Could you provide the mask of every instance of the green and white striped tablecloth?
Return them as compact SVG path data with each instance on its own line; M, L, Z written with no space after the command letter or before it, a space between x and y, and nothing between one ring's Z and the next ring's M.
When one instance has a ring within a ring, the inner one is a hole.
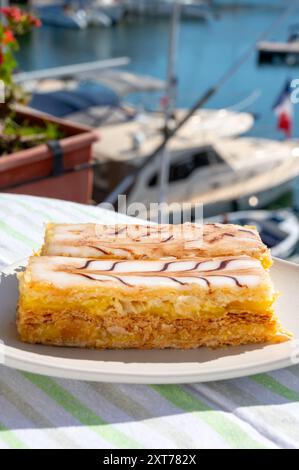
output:
M121 385L94 383L57 379L19 372L0 365L0 448L227 448L299 448L299 367L295 366L274 372L245 378L204 384L168 385L163 386ZM97 208L54 200L15 195L0 194L0 268L24 258L41 244L44 223L48 221L73 222L86 221L114 223L115 215Z

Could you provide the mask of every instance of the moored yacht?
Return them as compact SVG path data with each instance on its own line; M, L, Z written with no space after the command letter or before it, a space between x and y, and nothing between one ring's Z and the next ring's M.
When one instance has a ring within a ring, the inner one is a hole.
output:
M200 203L204 204L204 213L206 217L233 210L264 207L279 197L290 188L294 178L299 174L299 146L294 142L281 142L272 140L253 138L213 138L209 142L198 139L181 140L177 137L171 140L167 148L169 155L169 165L166 203L183 202L193 204ZM158 202L159 188L159 178L161 167L161 160L158 158L142 168L142 158L139 162L141 169L128 194L128 203L135 202L142 202L147 208L152 203ZM122 163L134 165L138 164L138 159L127 160L125 149L114 161L114 170L113 177L115 181L117 168L119 172ZM95 174L95 195L100 195L101 184L105 181L100 175L104 168L99 167ZM146 218L147 214L138 214ZM117 143L117 132L114 139ZM100 142L96 147L100 149Z

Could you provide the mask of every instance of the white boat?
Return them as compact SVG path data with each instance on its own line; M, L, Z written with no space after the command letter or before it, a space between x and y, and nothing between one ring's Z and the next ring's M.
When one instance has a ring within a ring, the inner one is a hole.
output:
M227 7L236 9L257 7L274 9L275 8L281 8L285 7L286 3L287 3L286 0L213 0L213 5L216 7Z
M119 0L94 0L92 3L92 8L96 11L102 12L105 15L111 20L112 24L119 23L117 22L121 21L124 16L126 12L126 8L125 3Z
M286 143L264 139L246 138L236 139L219 139L208 145L187 146L183 148L175 147L175 143L169 145L170 159L169 178L167 196L167 203L177 202L202 203L204 207L204 215L208 216L227 211L232 209L232 203L238 206L238 209L246 209L252 207L263 207L278 197L289 188L289 184L299 171L299 147L293 147ZM129 195L129 202L142 202L148 207L150 203L156 202L159 189L159 182L160 162L157 160L146 166L141 172ZM289 167L290 164L293 171L285 173L285 166ZM297 167L295 172L295 163Z
M135 120L117 125L111 125L100 128L101 136L101 141L94 146L94 155L97 160L106 160L129 161L134 164L142 164L142 160L152 153L163 139L162 131L165 121L163 113L147 113L141 112L136 116ZM194 114L171 141L169 147L182 152L191 148L197 148L218 138L234 137L243 134L251 129L254 123L254 118L250 113L233 111L226 109L214 110L216 109L200 109ZM181 109L177 109L175 113L175 119L179 121L185 114L187 110Z
M50 5L45 5L36 7L37 14L40 19L44 25L50 25L60 27L75 29L85 29L88 25L88 21L86 13L84 9L76 9L70 6L66 6L59 4L54 4Z
M94 127L125 122L135 118L140 115L140 109L128 104L124 98L131 93L142 93L145 100L149 100L147 94L165 92L165 82L150 76L140 75L125 71L101 67L102 61L71 66L59 67L55 74L55 68L32 73L16 74L14 79L23 84L32 97L30 106L40 111ZM120 62L126 58L115 60Z
M271 140L252 138L221 139L217 138L204 143L199 139L181 139L174 137L169 143L167 148L170 162L168 184L166 193L168 203L183 202L192 204L203 203L205 217L239 209L262 208L275 200L292 187L293 180L299 173L299 146L294 142L282 142ZM159 176L161 168L161 161L157 158L141 169L128 195L128 203L137 202L143 203L147 208L152 203L158 202L159 188ZM114 156L113 180L117 177L116 173L119 172L119 179L123 179L121 163L124 163L125 172L130 171L126 165L142 165L143 158L136 158L138 150L137 146L135 152L127 148L124 141L123 151ZM95 173L95 190L100 189L102 181L100 168ZM115 146L120 145L122 141L115 128L114 140ZM132 159L127 159L130 154L136 156ZM95 146L99 150L101 142ZM105 137L103 142L105 146Z
M53 4L36 6L37 15L44 25L50 25L60 27L75 29L84 29L91 25L101 25L106 27L111 26L112 20L103 12L99 10L95 10L91 8L87 8L64 3Z
M100 26L109 27L113 24L113 20L103 11L99 9L95 8L91 7L93 8L89 8L85 9L87 20L88 26Z
M283 258L287 258L292 255L299 241L299 224L298 217L290 210L282 209L273 211L265 210L258 210L238 211L225 214L210 218L205 220L206 222L227 223L232 223L242 225L252 225L256 227L263 241L271 250L272 256Z
M142 156L156 145L161 139L161 130L164 124L163 114L158 112L146 112L127 103L122 100L121 108L123 119L111 119L117 109L104 109L96 106L66 115L65 118L94 127L105 126L103 133L103 139L114 155L119 150L113 148L116 143L113 137L114 129L112 125L124 123L129 120L123 128L118 127L116 131L121 133L124 140L120 143L122 147L121 152L126 151L131 154L131 147L137 138L143 143L140 149L140 156ZM224 109L202 109L194 115L178 135L181 140L199 138L202 142L211 140L214 136L221 137L229 137L241 135L250 130L255 122L252 114L244 112L237 112ZM139 76L139 82L127 84L111 80L109 72L98 77L98 83L106 84L121 98L134 91L147 92L157 92L163 89L163 82L146 77ZM179 108L176 112L177 120L182 117L186 110Z
M136 14L153 16L168 17L172 15L173 7L173 0L126 0L126 5L129 12ZM209 7L206 2L198 0L180 0L180 10L182 18L191 19L195 19L204 20L208 18L209 12Z
M186 19L197 19L204 20L208 19L210 13L208 5L204 2L188 1L184 1L181 5L182 10L181 11L182 17Z
M146 157L152 153L162 141L162 132L164 121L162 113L142 113L129 121L99 127L101 137L100 141L93 146L93 158L102 164L100 168L95 170L94 198L98 202L104 199L123 178L136 166L142 166ZM173 156L178 155L179 160L184 161L185 157L193 154L216 139L238 136L246 132L252 127L254 120L251 114L225 110L201 109L187 122L170 142L168 148ZM179 108L176 113L178 119L182 118L186 111ZM180 201L184 196L180 194ZM157 196L157 187L154 191ZM183 181L181 187L185 187ZM138 180L142 177L142 172Z

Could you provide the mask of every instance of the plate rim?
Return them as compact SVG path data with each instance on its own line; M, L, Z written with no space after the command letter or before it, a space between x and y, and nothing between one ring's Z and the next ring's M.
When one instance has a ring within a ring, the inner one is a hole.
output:
M76 380L85 380L101 382L136 384L174 384L215 381L231 379L268 372L293 365L295 363L290 356L274 360L269 359L261 364L253 363L243 367L240 365L231 366L222 370L211 372L196 370L196 365L188 367L188 363L179 363L181 368L183 366L188 370L176 372L174 370L164 371L170 364L164 363L162 369L157 371L157 367L161 369L161 363L143 363L146 367L140 372L129 370L134 366L143 364L132 362L128 363L117 361L102 361L83 359L76 359L44 355L10 346L3 344L2 349L4 360L4 365L11 368L19 370L53 377L57 377ZM26 264L28 257L1 269L0 274L11 274L18 268ZM289 261L274 258L274 262L280 264L295 267L299 270L299 266ZM112 363L117 369L122 368L123 370L118 371L108 370ZM89 363L88 369L82 370L83 363ZM154 370L150 371L147 366L151 366ZM177 363L171 363L174 367Z
M113 372L105 370L90 370L84 371L75 367L74 368L57 365L46 365L25 359L19 360L13 355L5 355L5 360L4 365L10 368L26 372L35 373L41 375L76 380L85 380L99 382L104 382L128 384L172 384L195 383L204 383L212 381L219 381L244 377L272 371L294 365L290 358L286 358L274 361L268 361L260 365L256 364L244 367L238 367L225 369L216 373L200 372L196 371L183 373L169 373L165 376L163 373L145 372L140 373L128 372ZM105 368L109 366L108 362L101 361ZM118 364L124 367L127 365L119 362ZM10 348L13 349L20 351L15 348ZM77 362L81 360L73 360Z

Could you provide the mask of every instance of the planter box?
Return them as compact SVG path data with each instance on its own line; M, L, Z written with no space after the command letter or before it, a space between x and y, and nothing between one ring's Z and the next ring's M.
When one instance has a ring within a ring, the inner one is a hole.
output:
M92 193L93 175L91 168L86 168L91 159L91 153L92 143L99 139L97 133L89 127L58 119L50 116L26 109L26 111L18 111L17 117L38 125L45 121L57 123L65 136L59 142L63 155L63 167L65 172L58 176L53 176L54 164L53 153L47 145L41 145L5 156L0 157L0 192L6 192L56 198L77 202L86 203L90 201ZM83 164L83 169L76 171L70 171L79 166Z

